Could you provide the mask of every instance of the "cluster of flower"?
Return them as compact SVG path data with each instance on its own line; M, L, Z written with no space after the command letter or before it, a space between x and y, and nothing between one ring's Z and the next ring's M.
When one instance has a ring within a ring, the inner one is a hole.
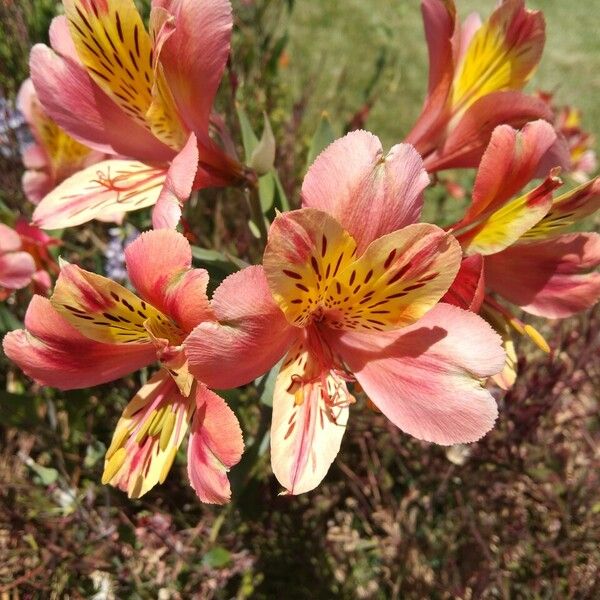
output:
M461 24L452 0L421 0L430 62L428 94L421 113L408 137L385 154L376 135L358 129L333 142L313 161L302 184L301 208L277 214L270 226L262 262L229 275L208 299L208 272L192 266L190 242L176 230L191 192L208 187L241 186L256 190L258 176L273 168L273 138L265 135L245 166L228 143L218 144L209 132L217 126L222 141L231 139L211 107L229 55L232 15L228 0L154 0L147 32L132 0L64 0L65 15L54 19L50 31L51 48L40 44L31 49L31 78L22 88L18 102L36 141L25 153L24 190L36 207L32 224L43 229L74 227L95 219L120 221L126 212L153 206L153 230L143 233L124 250L127 275L137 293L105 277L64 262L50 298L33 296L26 315L25 330L11 331L2 342L6 355L37 383L62 389L82 388L111 381L156 362L160 367L125 408L106 456L103 480L138 498L165 478L189 428L188 469L191 484L202 501L222 504L231 497L227 471L240 460L244 445L238 420L224 400L211 390L243 386L280 364L273 394L271 446L273 472L288 494L310 491L323 479L339 449L355 396L366 397L400 429L420 439L446 445L476 441L493 427L498 410L489 386L510 387L516 378L513 333L525 335L545 351L549 348L539 332L512 314L510 304L538 317L563 318L592 306L600 296L600 235L563 231L600 207L600 181L585 176L595 161L572 110L554 111L549 98L522 93L540 59L546 35L543 15L525 8L523 0L503 0L484 23L474 14ZM478 168L465 216L446 229L420 222L424 193L432 174L451 168ZM2 225L0 286L22 287L39 269L18 236ZM579 186L556 195L561 171L577 170Z

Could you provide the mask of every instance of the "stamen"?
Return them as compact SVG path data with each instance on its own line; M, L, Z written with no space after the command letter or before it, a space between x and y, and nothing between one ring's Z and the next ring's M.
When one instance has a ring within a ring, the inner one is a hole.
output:
M116 474L125 462L127 455L125 448L121 447L111 457L107 462L104 471L102 478L102 483L106 484L111 481Z
M169 472L172 466L176 456L177 452L177 448L174 446L169 449L169 450L159 476L159 482L160 484L164 483Z
M551 349L547 342L540 333L531 325L527 324L524 328L525 333L540 349L546 353L550 353Z

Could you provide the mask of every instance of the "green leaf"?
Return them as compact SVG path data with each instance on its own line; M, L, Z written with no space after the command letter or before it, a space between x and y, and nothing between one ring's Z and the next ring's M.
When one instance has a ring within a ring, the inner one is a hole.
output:
M17 329L23 328L23 324L10 310L6 304L0 304L0 332L5 333Z
M253 221L249 220L248 222L248 226L252 234L256 239L260 239L261 238L261 234L259 229L257 225Z
M245 156L247 162L258 145L259 141L253 130L247 115L245 111L241 105L237 103L236 108L240 125Z
M86 468L90 468L94 466L97 462L103 458L106 451L106 447L100 440L96 440L86 447L86 455L84 459L84 465Z
M192 246L192 256L197 260L208 265L214 266L228 274L232 273L249 265L244 261L231 255L212 249L206 249L195 246Z
M307 157L307 168L310 166L321 152L337 138L336 134L333 128L326 112L323 112L316 130L311 141Z
M43 485L48 486L56 482L58 478L58 472L55 468L44 467L31 460L32 461L27 461L27 465L32 469L39 479L39 482Z
M230 563L231 559L231 553L227 550L220 546L216 546L209 551L203 556L202 561L202 565L213 568L222 568L226 566Z
M274 136L270 122L266 113L263 113L263 118L264 124L261 139L252 151L247 165L254 170L259 175L264 175L271 171L273 168L275 158L276 144Z
M273 175L276 189L277 193L278 207L284 212L290 210L290 205L286 194L281 183L278 173L275 171L273 171Z
M284 359L274 366L267 374L258 379L255 383L260 391L260 401L267 406L272 407L274 390L277 376L279 372Z
M270 172L259 178L259 197L262 211L264 215L272 208L275 198L275 181L273 172Z

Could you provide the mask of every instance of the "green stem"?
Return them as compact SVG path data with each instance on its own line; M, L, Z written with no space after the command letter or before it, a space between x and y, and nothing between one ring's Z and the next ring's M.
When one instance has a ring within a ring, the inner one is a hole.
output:
M253 185L246 188L246 196L250 209L251 215L251 219L258 229L263 248L266 246L267 242L268 234L258 192L258 185Z

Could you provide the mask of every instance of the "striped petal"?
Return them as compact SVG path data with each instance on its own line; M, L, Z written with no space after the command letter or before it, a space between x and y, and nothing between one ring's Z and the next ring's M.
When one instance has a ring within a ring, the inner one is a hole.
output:
M523 235L523 240L536 240L548 238L562 233L581 219L594 213L600 208L600 178L593 179L559 196L554 199L550 210L541 221Z
M545 23L542 13L538 11L529 11L524 8L524 0L507 0L500 5L483 25L475 32L465 53L456 70L451 101L453 112L458 115L480 98L498 91L521 89L533 74L540 60L545 41Z
M243 436L236 416L223 399L204 386L199 384L195 398L196 408L192 424L188 452L188 475L192 486L201 501L216 504L224 504L230 499L231 493L227 473L241 458L244 447Z
M33 215L33 223L45 229L57 229L79 225L94 219L111 217L118 213L136 210L156 204L167 176L167 169L151 167L141 162L115 159L101 162L86 168L67 179L41 200Z
M310 321L313 310L318 309L320 301L331 279L333 279L352 262L357 249L356 243L350 234L342 228L338 221L326 213L312 208L306 208L277 216L270 229L269 241L264 254L263 264L268 283L275 300L291 324L298 326L304 326Z
M464 217L456 227L460 227L486 217L500 208L526 186L535 176L541 161L556 139L556 134L550 123L539 120L528 124L519 131L507 125L497 127L494 131L479 166L473 192L473 201Z
M125 249L125 260L130 280L143 299L176 322L183 331L188 332L201 322L213 318L206 293L209 277L205 269L191 269L192 256L190 244L183 235L175 231L166 229L145 232Z
M531 314L552 318L564 318L593 306L600 298L600 274L596 271L600 263L600 235L593 233L575 233L562 235L548 239L519 243L498 254L486 258L486 282L492 290Z
M482 384L482 379L497 373L503 368L504 357L499 338L481 318L474 314L446 304L439 304L418 322L404 329L375 334L344 332L333 343L372 402L400 429L420 439L446 445L476 441L491 429L497 416L496 402Z
M464 233L456 234L458 239L467 255L475 254L490 255L501 251L514 243L545 216L552 205L552 191L561 185L562 181L552 173L542 184L526 194L509 202L493 213L489 217Z
M335 141L322 152L308 170L302 186L302 206L319 209L333 216L356 241L360 254L374 240L381 236L416 222L420 219L423 200L422 192L429 182L429 178L423 167L423 161L414 148L408 144L400 144L393 147L388 154L384 155L381 143L377 137L367 131L354 131Z
M66 264L62 268L51 299L52 306L74 327L89 339L105 343L144 344L154 339L163 339L173 346L178 346L183 341L184 335L178 326L168 317L122 286L104 277L81 269L75 265Z
M114 380L148 365L156 359L156 348L151 344L105 344L91 340L85 337L53 308L48 299L34 295L27 310L25 321L26 330L13 331L6 335L3 341L3 347L7 357L13 361L23 370L25 374L40 384L58 388L63 390L87 388Z
M273 413L271 429L271 464L275 475L288 494L299 494L313 489L321 482L338 453L348 420L349 406L354 400L347 390L345 381L333 372L322 369L302 340L295 344L289 352L276 381L273 402Z
M399 327L413 322L433 306L449 288L460 264L460 249L455 240L436 226L423 224L416 224L386 235L372 242L361 257L354 258L356 246L352 237L331 217L313 209L304 209L279 216L273 223L264 259L265 272L275 299L291 324L304 327L314 319L323 320L336 329L379 330Z
M179 120L173 100L169 92L150 37L132 0L64 0L65 12L78 56L92 79L123 111L140 125L144 126L169 147L179 151L188 136Z
M159 371L138 392L127 405L116 427L111 444L106 453L102 483L116 486L125 491L130 498L139 498L159 483L164 482L187 431L195 406L194 398L186 398L180 394L175 384L165 373Z

